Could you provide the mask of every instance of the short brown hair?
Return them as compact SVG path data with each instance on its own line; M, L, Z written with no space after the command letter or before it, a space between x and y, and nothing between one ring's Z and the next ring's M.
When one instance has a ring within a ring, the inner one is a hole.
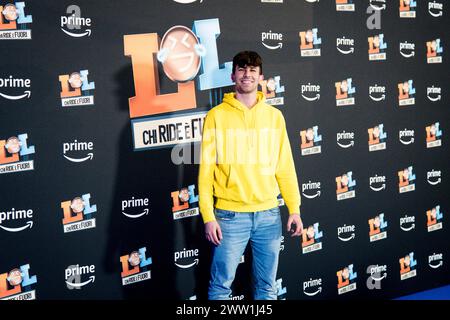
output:
M235 55L233 59L233 67L232 72L234 73L237 66L242 67L249 66L260 67L260 74L262 74L262 59L259 54L253 51L242 51Z

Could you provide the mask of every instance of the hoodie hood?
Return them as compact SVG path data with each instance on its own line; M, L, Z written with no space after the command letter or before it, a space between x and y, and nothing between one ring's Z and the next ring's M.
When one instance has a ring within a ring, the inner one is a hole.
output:
M265 98L264 94L260 91L257 91L257 103L251 108L250 109L238 100L236 98L236 94L234 93L228 93L224 94L223 103L225 103L236 109L246 112L246 111L250 111L256 108L261 104L265 104Z
M248 138L248 148L250 149L255 146L255 141L258 128L258 111L261 106L265 104L265 96L261 91L257 91L257 101L255 105L250 109L237 99L235 93L226 93L223 99L223 103L231 107L236 111L238 111L245 125L245 129L247 132Z

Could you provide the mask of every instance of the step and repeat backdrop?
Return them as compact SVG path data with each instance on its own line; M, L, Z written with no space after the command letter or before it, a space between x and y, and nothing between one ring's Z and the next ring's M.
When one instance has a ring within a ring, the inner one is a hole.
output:
M301 237L291 238L284 230L277 281L279 299L319 299L392 298L449 283L449 231L446 217L450 209L449 149L445 135L450 122L449 96L449 64L446 56L449 22L447 1L403 0L246 0L72 1L0 0L0 299L159 299L206 300L211 249L203 234L203 224L198 207L198 164L203 121L207 111L220 102L224 93L234 91L230 76L232 57L241 50L256 50L263 58L264 79L259 85L270 104L281 110L285 117L302 195L301 209L305 230ZM247 249L238 268L231 299L251 299L251 252ZM285 223L289 214L280 195L279 203Z

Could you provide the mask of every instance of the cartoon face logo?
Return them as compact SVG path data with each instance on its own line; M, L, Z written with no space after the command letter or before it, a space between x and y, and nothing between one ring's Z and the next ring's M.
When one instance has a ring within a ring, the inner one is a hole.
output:
M315 231L313 226L309 226L306 233L308 237L308 239L313 239L315 234Z
M380 44L380 41L379 36L374 36L373 39L373 46L376 48L378 48Z
M436 40L433 40L431 43L431 47L433 52L435 52L437 48L437 44Z
M68 81L72 88L77 89L77 88L81 88L82 84L82 81L80 73L76 72L72 72L70 76Z
M174 26L167 31L163 37L161 42L160 49L157 55L158 60L162 63L165 74L169 77L170 80L177 82L186 82L192 80L199 71L201 63L201 57L205 55L205 48L200 44L196 35L188 28L184 26Z
M341 91L345 93L346 92L348 92L348 85L347 80L343 80L342 82L341 80Z
M343 187L344 187L348 186L348 182L349 182L347 174L345 174L341 176L341 183Z
M373 223L375 228L378 228L376 229L380 228L381 223L380 218L378 215L374 218L374 223Z
M307 129L306 133L306 137L308 141L308 142L313 140L314 138L314 132L312 128L308 128L310 129Z
M344 280L350 279L349 278L349 270L347 266L342 272L342 276Z
M15 286L20 284L21 282L22 284L22 274L20 270L16 268L9 272L8 277L7 279L11 286Z
M404 258L404 264L406 268L410 266L411 261L410 260L410 256L408 255L407 254Z
M308 31L307 29L305 36L306 40L308 43L312 43L313 41L313 33L311 29L309 29Z
M406 80L403 84L403 93L406 94L409 92L409 84Z
M434 221L436 218L436 208L433 208L431 211L431 216L433 219Z
M13 136L8 139L6 144L5 147L10 154L14 154L19 152L21 148L21 143L19 139L17 137Z
M276 82L273 78L269 78L267 84L267 88L270 92L274 92L276 89Z
M376 140L379 136L380 134L380 132L379 127L377 126L376 125L373 129L373 135Z
M436 127L433 123L433 125L431 125L430 130L430 134L433 136L437 135L436 134Z
M409 176L409 171L408 169L404 169L403 172L403 174L404 180L408 180Z
M4 10L1 12L8 21L13 21L17 20L19 12L14 4L8 4L6 6L5 4Z
M189 199L189 193L187 188L184 188L180 190L179 195L179 199L183 202L187 202Z
M138 251L133 251L130 255L128 260L131 266L132 264L133 268L134 266L138 266L140 263L140 256Z
M83 211L85 207L84 202L81 197L77 197L73 199L70 206L74 213L78 213L83 212Z

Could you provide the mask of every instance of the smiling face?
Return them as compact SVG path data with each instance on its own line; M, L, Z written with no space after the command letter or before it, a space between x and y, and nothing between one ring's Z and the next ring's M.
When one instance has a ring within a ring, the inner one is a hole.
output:
M342 273L342 275L345 280L349 278L349 269L347 268L345 268Z
M343 92L347 92L348 90L348 85L347 80L345 80L341 82L341 91Z
M19 139L17 137L13 136L8 139L6 144L5 146L6 148L10 154L14 154L19 152L21 148Z
M160 49L161 60L165 73L172 81L179 82L184 82L192 80L198 73L201 63L201 59L200 55L205 49L199 42L195 34L189 28L182 26L174 26L166 32L162 39Z
M308 43L314 42L313 41L313 35L312 30L307 30L306 35L305 37Z
M341 176L341 183L344 187L348 185L348 176L345 174Z
M134 251L130 254L129 258L129 262L132 266L136 266L140 264L140 257L139 252L135 251Z
M374 225L377 229L378 228L380 227L380 220L379 216L376 216L374 220Z
M11 270L8 276L8 280L11 286L15 286L20 284L22 281L22 275L19 269L16 268L16 269Z
M82 85L81 75L77 72L75 72L70 75L69 82L72 88L76 89L81 87Z
M377 126L376 125L373 129L373 134L374 138L378 138L380 133L379 127Z
M308 239L312 239L314 236L315 232L313 226L309 226L307 230L307 233Z
M2 12L5 17L8 21L13 21L17 20L18 16L18 11L15 5L11 4L7 4Z
M269 78L267 83L267 87L270 92L271 92L275 91L276 87L276 83L274 79L273 78Z
M312 129L310 128L308 129L307 129L306 133L306 137L308 141L312 141L314 137L314 133Z
M373 39L373 43L375 48L378 48L379 46L379 36L375 36Z
M408 93L409 91L409 84L408 82L404 82L403 85L403 89L404 93Z
M83 198L77 197L73 199L71 203L71 207L74 213L79 213L83 211L84 209L84 203L82 199Z
M431 44L432 50L435 51L436 51L437 47L437 44L435 40L433 40Z
M433 208L431 211L431 217L434 219L436 219L436 208Z
M259 82L263 80L263 76L260 73L260 66L247 66L242 67L237 65L234 72L231 77L235 84L235 91L241 94L245 94L256 93Z
M408 169L404 169L403 172L403 176L406 181L409 177L409 170Z
M410 258L410 257L408 254L406 257L405 255L404 262L404 263L406 267L410 266L410 261L411 263Z
M431 135L434 136L436 135L436 127L433 123L433 125L431 125L430 130Z
M187 202L189 199L189 193L187 188L183 188L182 190L181 188L179 195L179 199L183 202Z

